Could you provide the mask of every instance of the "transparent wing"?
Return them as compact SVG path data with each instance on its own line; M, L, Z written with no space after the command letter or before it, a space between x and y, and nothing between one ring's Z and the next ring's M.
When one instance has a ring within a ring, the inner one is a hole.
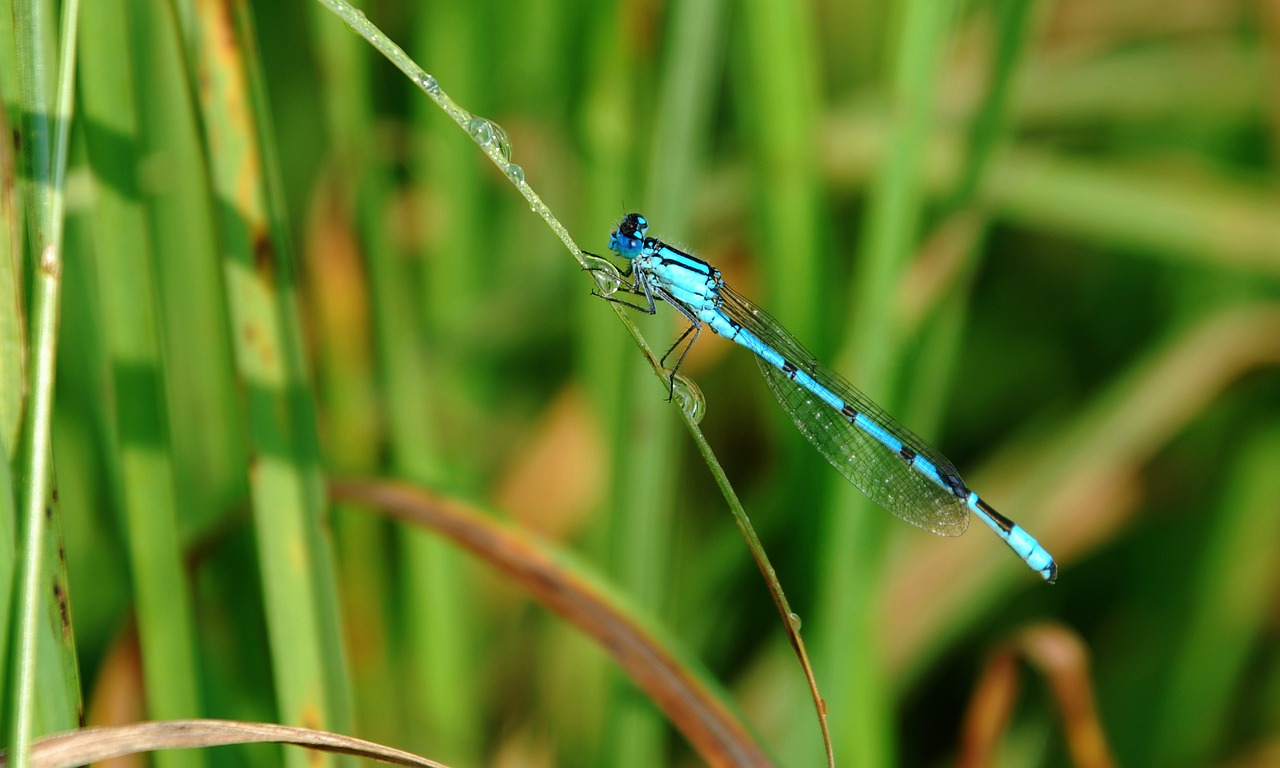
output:
M773 393L804 436L849 481L872 500L906 522L939 535L956 537L966 531L970 517L963 494L966 487L952 464L839 375L822 366L804 347L768 314L728 287L721 285L722 311L820 384L936 467L940 477L954 490L943 487L808 390L760 358L756 358Z

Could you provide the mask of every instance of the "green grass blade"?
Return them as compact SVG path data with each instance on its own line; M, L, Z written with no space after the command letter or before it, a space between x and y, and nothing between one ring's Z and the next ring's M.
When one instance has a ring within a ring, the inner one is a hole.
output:
M25 315L21 285L24 228L19 189L18 159L10 141L0 141L0 461L4 462L0 470L0 629L0 659L9 660L16 624L12 619L15 603L12 599L14 580L18 570L16 535L18 524L15 490L11 469L19 446L27 378L25 367ZM0 4L0 103L0 136L11 136L10 108L17 91L12 1ZM0 691L8 691L10 664L6 661L0 664ZM11 722L7 717L0 721L0 736L8 747ZM6 712L11 711L6 697Z
M655 610L670 603L672 586L666 568L655 568L653 564L671 562L679 512L686 507L676 501L681 464L676 447L676 422L645 367L631 363L622 399L626 407L617 409L629 425L643 425L643 440L628 440L615 455L613 495L607 554L615 576L635 599ZM721 58L720 3L683 3L672 10L669 35L674 44L668 48L657 93L659 116L647 165L643 211L669 233L686 229L695 184L707 141L712 90ZM650 704L640 702L621 686L615 686L607 726L612 754L604 759L619 766L645 766L662 762L665 753L662 722ZM611 81L607 99L615 103L618 81Z
M17 511L15 507L14 484L7 455L4 461L0 462L0 590L3 595L12 596L18 564L15 535L17 528ZM7 599L0 602L0 646L1 658L10 658L10 651L15 633L11 630L17 625L13 621L14 601ZM0 690L7 691L11 690L6 684L10 679L10 664L0 664ZM6 734L11 723L7 720L0 725ZM6 737L6 745L12 742ZM10 705L7 700L6 711Z
M588 242L599 243L608 222L616 221L622 201L639 201L644 127L633 115L637 105L617 95L649 88L642 76L649 52L629 39L625 8L600 6L591 17L584 54L588 63L580 106L586 194L583 218L600 228ZM635 581L637 555L614 564L624 545L623 530L634 530L636 508L622 499L635 485L629 481L627 462L634 457L626 426L632 418L644 418L645 429L653 428L660 443L670 439L670 422L632 407L637 367L608 323L599 323L600 301L583 290L575 295L575 352L593 419L604 439L606 473L611 480L607 498L597 507L599 518L589 531L586 546L600 562L610 563L613 579ZM590 681L582 698L589 723L576 740L595 763L626 760L629 753L642 759L653 756L652 709L636 700L620 676L597 656L571 651L595 662L584 677ZM636 544L659 563L670 554L646 537ZM645 605L655 611L666 596L651 583L645 585ZM575 649L582 641L557 627L552 636L562 648ZM665 509L658 514L657 525L669 524L670 516Z
M934 102L938 89L941 55L954 11L950 5L921 0L909 0L901 9L901 30L892 54L889 114L893 115L890 143L872 184L848 302L853 311L849 320L851 348L856 350L858 385L891 412L902 407L896 384L900 371L901 342L893 326L897 286L919 239L926 201L922 172L928 140L934 125ZM888 765L894 762L889 699L880 662L884 635L875 620L887 516L839 477L832 477L833 501L824 521L825 534L820 556L820 636L819 671L832 681L829 698L838 753L861 765Z
M992 222L979 194L989 176L997 150L1008 142L1010 102L1016 75L1020 71L1028 39L1032 6L1031 0L1000 0L991 6L993 40L986 89L967 130L967 147L955 188L941 207L942 220L923 242L912 271L917 274L930 270L949 271L951 280L921 302L920 315L930 323L921 335L920 361L910 371L912 402L901 414L920 433L935 434L950 402L948 396L961 355L961 344L967 329L973 282ZM903 336L913 333L913 323L904 322ZM948 266L937 270L938 262L945 262Z
M21 287L22 239L23 230L16 159L9 141L0 142L0 451L6 460L12 459L20 437L23 404L26 387L24 310ZM0 110L0 135L12 135L6 110ZM0 29L7 30L9 25L0 20ZM5 48L0 40L0 51Z
M1274 505L1280 497L1280 474L1275 473L1275 458L1280 455L1280 433L1273 422L1239 442L1239 462L1226 486L1227 496L1212 514L1205 547L1194 565L1182 630L1177 635L1174 663L1164 692L1158 696L1152 738L1152 764L1199 765L1211 759L1215 746L1236 723L1228 716L1235 687L1248 677L1250 656L1268 641L1267 625L1274 601L1259 585L1276 584L1280 571L1273 547L1280 538L1280 518Z
M818 234L818 222L824 219L815 141L821 84L815 66L817 57L815 34L806 10L796 4L771 0L756 0L741 6L742 44L732 46L738 74L737 92L741 101L742 119L748 128L756 183L752 186L761 194L753 205L758 212L752 234L758 238L759 252L765 259L770 309L777 317L785 318L789 329L801 339L820 339L819 329L827 318L819 312L823 302L813 292L825 282L821 274L828 264Z
M185 49L172 5L162 4L153 8L132 7L130 23L135 35L138 65L134 72L138 92L147 96L137 103L150 153L136 169L140 192L146 196L152 246L157 256L154 267L163 316L159 323L170 413L180 417L172 420L170 438L177 484L182 491L181 520L185 536L224 522L227 507L240 503L247 493L247 448L224 294L221 289L221 264L207 163L203 162L204 142L189 64L193 52ZM146 171L161 168L162 175Z
M256 53L242 8L233 18L212 6L201 6L198 26L201 36L197 60L209 86L201 90L203 128L212 151L209 157L220 241L223 251L225 288L238 371L245 388L246 430L250 446L250 482L278 702L283 722L344 732L350 729L351 718L345 680L346 670L336 618L337 602L327 538L322 530L324 510L319 481L319 462L306 368L302 359L291 248L283 233L272 169L275 161L256 73ZM288 761L302 761L304 757L290 754Z
M85 22L96 33L82 38L85 133L97 191L94 219L102 328L111 376L106 402L114 404L114 412L106 415L111 449L107 461L128 528L129 551L144 668L160 672L144 675L148 716L155 720L191 717L200 713L192 605L181 555L176 492L165 379L162 367L157 310L159 299L145 199L139 194L134 173L149 145L140 125L135 88L135 69L148 63L132 57L149 42L138 38L130 27L130 5L105 1L87 6ZM164 752L155 759L163 766L202 766L201 752Z
M1273 190L1232 177L1212 176L1181 168L1177 173L1132 164L1109 162L1054 151L1034 142L1018 140L992 157L978 200L1000 222L1099 247L1108 246L1118 255L1156 260L1170 267L1196 266L1223 267L1244 275L1272 279L1280 274L1280 218L1275 215L1280 199ZM861 186L872 174L896 135L889 120L859 113L830 118L823 129L831 152L827 172L834 185ZM963 145L955 136L942 133L931 142L924 171L928 190L941 195L957 186Z

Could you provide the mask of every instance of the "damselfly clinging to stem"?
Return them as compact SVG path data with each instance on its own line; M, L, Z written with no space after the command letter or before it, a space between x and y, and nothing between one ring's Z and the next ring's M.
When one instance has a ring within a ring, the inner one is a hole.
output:
M1031 535L988 505L964 483L954 466L941 454L911 432L844 379L820 364L799 342L774 319L726 285L719 270L692 255L647 236L648 221L637 213L627 214L610 237L609 248L628 261L622 289L644 298L643 305L621 302L653 315L658 300L665 301L691 323L662 360L681 349L671 370L673 376L705 326L753 352L772 391L802 433L835 468L868 497L903 520L939 535L956 536L965 532L972 511L1033 569L1049 582L1056 580L1057 566L1052 557Z

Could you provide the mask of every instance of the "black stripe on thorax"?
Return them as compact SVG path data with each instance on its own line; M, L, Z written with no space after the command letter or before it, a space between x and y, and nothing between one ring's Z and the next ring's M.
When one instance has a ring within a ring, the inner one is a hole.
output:
M678 264L682 267L709 276L718 273L717 269L711 266L708 262L654 238L646 238L643 245L657 255L661 264ZM664 250L670 250L684 257L679 262L661 255Z

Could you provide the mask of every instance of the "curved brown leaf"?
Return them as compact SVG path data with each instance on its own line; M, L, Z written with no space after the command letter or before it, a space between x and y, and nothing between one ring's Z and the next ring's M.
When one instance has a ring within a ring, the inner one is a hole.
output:
M193 748L252 743L275 743L295 745L322 751L347 754L414 768L449 768L443 764L403 751L360 739L322 731L264 723L203 719L158 721L82 729L44 737L33 744L31 765L35 768L69 768L127 755L160 750ZM8 765L7 755L0 764Z
M432 494L414 486L386 481L339 481L330 486L335 499L377 508L392 516L431 529L476 554L523 586L531 596L596 640L664 713L708 763L719 766L767 766L775 763L756 742L729 705L699 675L693 662L679 658L675 651L636 620L637 609L625 606L580 569L568 567L566 556L555 553L548 545L538 544L533 536L483 515L460 502Z
M1026 629L990 657L975 689L962 730L960 757L957 764L963 768L993 765L996 746L1009 721L1020 686L1021 670L1020 659L1026 662L1046 679L1061 718L1067 745L1074 765L1089 768L1111 768L1115 765L1094 703L1093 688L1087 649L1077 634L1069 628L1055 624L1041 624Z

